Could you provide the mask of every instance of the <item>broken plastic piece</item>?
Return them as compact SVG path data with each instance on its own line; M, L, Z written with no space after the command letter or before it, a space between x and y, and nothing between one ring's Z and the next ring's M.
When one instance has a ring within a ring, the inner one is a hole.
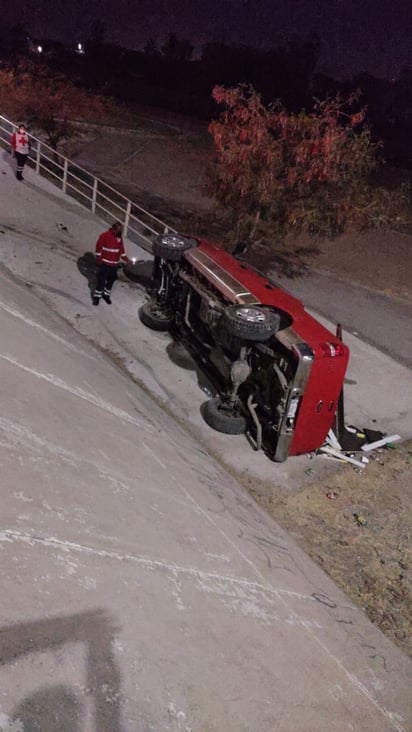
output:
M363 462L339 452L328 445L324 445L320 450L320 452L325 454L336 458L341 461L349 463L359 468L363 468L364 466Z
M326 439L326 444L328 444L333 448L337 450L341 450L342 448L333 430L331 428L328 433L328 435Z
M401 436L396 434L394 435L387 436L381 439L374 442L362 445L362 451L367 452L391 443L401 440Z

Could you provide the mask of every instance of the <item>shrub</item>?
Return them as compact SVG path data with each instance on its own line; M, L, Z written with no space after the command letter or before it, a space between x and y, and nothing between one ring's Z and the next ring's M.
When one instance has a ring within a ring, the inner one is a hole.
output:
M290 113L279 102L266 107L254 89L248 85L226 89L218 85L213 91L214 101L225 106L221 116L210 123L209 130L215 142L216 162L208 177L206 192L214 197L221 211L229 215L234 238L249 239L268 232L286 234L293 231L314 234L335 235L352 226L362 229L389 224L404 217L405 195L400 191L391 192L373 187L368 180L378 165L377 156L378 144L372 142L369 128L365 123L366 107L359 107L360 92L324 101L315 101L312 112Z

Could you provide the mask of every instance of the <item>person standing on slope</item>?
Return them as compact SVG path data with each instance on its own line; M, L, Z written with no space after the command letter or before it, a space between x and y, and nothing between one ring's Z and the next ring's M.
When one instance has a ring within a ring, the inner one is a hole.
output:
M16 178L20 181L24 180L23 175L23 170L30 151L30 141L24 124L19 124L17 131L14 132L11 137L10 142L14 156L17 162Z
M111 293L113 285L117 277L117 271L121 261L128 263L129 259L125 253L122 236L123 228L121 223L115 222L108 231L101 234L96 244L96 258L98 265L96 287L92 299L93 305L98 306L101 298L109 305L112 303L111 298Z

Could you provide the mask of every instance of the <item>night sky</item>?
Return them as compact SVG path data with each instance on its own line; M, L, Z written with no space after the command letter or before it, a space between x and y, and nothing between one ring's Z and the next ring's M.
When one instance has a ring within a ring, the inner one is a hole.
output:
M338 76L347 76L357 72L366 71L382 77L396 76L402 66L412 66L412 0L86 0L10 0L2 10L2 23L25 23L32 37L60 39L68 42L85 41L94 20L101 19L106 25L106 40L140 50L150 36L161 44L167 32L174 32L181 37L189 38L198 50L207 41L222 41L228 43L242 43L259 47L276 47L294 34L301 36L314 32L321 38L323 48L319 69Z

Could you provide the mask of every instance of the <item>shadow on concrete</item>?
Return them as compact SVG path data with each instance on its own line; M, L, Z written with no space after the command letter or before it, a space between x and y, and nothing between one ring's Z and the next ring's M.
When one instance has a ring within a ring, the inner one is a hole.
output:
M25 699L15 710L13 714L15 725L19 725L23 732L79 732L83 729L82 720L84 716L81 702L74 693L63 685L59 685L40 691Z
M193 371L197 369L196 364L194 360L187 349L180 343L172 340L166 347L166 352L171 362L181 368L186 370Z
M127 263L122 266L124 276L131 281L139 284L146 288L150 283L152 278L153 264L153 260L139 260L133 263Z
M10 168L10 170L14 177L15 177L16 173L16 161L13 154L12 153L5 150L3 150L2 154L2 158L5 163L7 163ZM7 175L7 171L3 171L3 174Z
M120 674L113 651L116 629L108 615L102 609L78 614L57 617L25 623L19 623L0 627L0 657L3 665L20 661L30 654L61 651L65 644L82 643L85 650L85 670L80 669L84 685L93 708L94 728L97 732L121 732L120 710L121 682ZM21 701L12 714L17 726L18 722L24 732L80 732L85 711L85 703L73 689L64 685L52 685L36 691Z
M218 388L202 369L182 343L173 340L166 346L166 353L172 363L185 370L196 372L197 384L200 390L204 392L208 398L215 397L218 393Z
M87 279L91 297L96 287L97 268L97 264L94 252L87 252L79 257L77 261L77 266L81 274Z

